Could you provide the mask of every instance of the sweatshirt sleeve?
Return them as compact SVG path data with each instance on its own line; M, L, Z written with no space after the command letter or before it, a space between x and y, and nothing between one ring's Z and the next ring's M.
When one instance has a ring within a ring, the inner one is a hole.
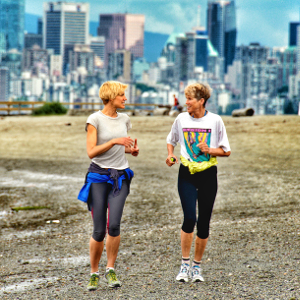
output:
M226 152L231 151L227 135L225 126L223 121L220 117L219 126L218 143L218 147L220 147Z
M167 144L171 144L175 147L177 144L179 140L178 122L178 117L174 122L171 129L170 133L168 135L166 140Z

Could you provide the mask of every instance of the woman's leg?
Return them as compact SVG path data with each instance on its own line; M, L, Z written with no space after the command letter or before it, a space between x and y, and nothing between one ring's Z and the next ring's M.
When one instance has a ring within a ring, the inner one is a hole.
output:
M217 167L212 167L202 172L201 176L201 180L199 180L198 193L198 212L197 231L197 235L195 243L195 261L201 262L201 260L207 244L209 233L209 228L211 217L216 196L217 192Z
M104 245L103 241L105 236L106 230L106 223L107 201L107 197L109 189L109 185L106 183L92 183L90 191L91 202L93 222L94 225L93 234L90 240L89 249L90 249L90 253L91 273L97 272L99 263L102 253Z
M195 244L195 249L194 260L198 262L200 262L201 261L207 244L208 238L204 239L200 239L197 235L196 237Z
M181 165L180 167L178 179L178 190L184 215L184 219L181 232L181 241L182 257L187 258L189 257L192 243L193 239L193 234L194 228L196 221L196 209L197 191L196 187L192 184L190 180L190 176L194 176L189 173L188 168Z
M120 227L122 214L126 199L128 195L129 189L129 185L127 181L123 179L121 191L119 195L113 198L112 190L108 196L108 220L107 224L108 230L108 236L106 241L107 263L107 268L113 268L117 257L120 241Z
M90 255L91 273L94 273L98 271L99 265L99 261L100 261L104 246L104 242L103 241L99 242L95 241L91 236L89 245Z

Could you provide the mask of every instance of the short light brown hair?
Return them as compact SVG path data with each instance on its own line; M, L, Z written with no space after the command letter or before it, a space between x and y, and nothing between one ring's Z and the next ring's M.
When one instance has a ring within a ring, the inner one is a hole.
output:
M103 83L100 88L99 91L99 96L103 102L103 104L106 104L111 100L115 99L118 95L122 95L127 87L128 85L115 81L108 81L104 83Z
M204 107L211 94L211 90L212 90L209 84L198 83L194 83L187 86L184 91L185 93L185 95L189 95L190 97L195 98L198 100L202 99L202 97L205 101L204 102Z

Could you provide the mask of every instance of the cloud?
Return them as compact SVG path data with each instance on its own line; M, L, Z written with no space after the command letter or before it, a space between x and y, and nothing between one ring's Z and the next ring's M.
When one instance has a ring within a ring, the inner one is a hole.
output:
M146 24L145 28L149 31L166 33L170 34L174 30L182 32L190 31L192 27L196 26L197 22L197 11L194 6L184 7L184 4L171 2L164 5L164 10L160 10L160 13L154 12L156 13L146 13Z
M169 34L175 29L182 32L190 31L197 23L197 7L201 4L201 25L205 26L206 22L205 18L207 5L207 0L77 0L67 0L70 2L83 2L85 1L90 3L90 20L95 21L99 21L99 14L104 13L126 13L145 14L145 29L148 31L165 33ZM258 41L263 45L274 46L279 45L283 46L287 45L289 25L289 22L294 22L299 21L299 15L300 5L299 0L235 0L237 11L238 44L248 44L251 42ZM43 15L43 1L39 0L26 0L26 12L39 15Z
M146 17L145 25L145 29L146 31L163 33L168 34L172 33L174 29L174 26L166 22L160 21L158 21L155 17L151 16L147 16L149 17Z

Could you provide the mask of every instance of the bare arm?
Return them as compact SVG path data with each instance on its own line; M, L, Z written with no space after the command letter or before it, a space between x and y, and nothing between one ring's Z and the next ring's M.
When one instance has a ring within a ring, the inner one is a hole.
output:
M133 145L133 141L130 137L126 137L113 139L103 144L99 145L97 145L97 131L95 127L89 124L88 123L87 130L87 153L90 159L94 158L94 157L103 153L107 151L117 144L125 146L125 149L132 146Z
M175 164L175 162L178 163L178 159L177 158L174 154L174 149L175 147L171 144L167 144L168 156L166 160L166 164L171 167L171 166ZM175 161L170 159L173 158L175 159Z
M202 152L210 154L210 155L215 157L218 156L230 156L231 152L232 151L225 152L221 147L217 148L209 148L207 144L202 142L200 142L197 146L199 147Z

